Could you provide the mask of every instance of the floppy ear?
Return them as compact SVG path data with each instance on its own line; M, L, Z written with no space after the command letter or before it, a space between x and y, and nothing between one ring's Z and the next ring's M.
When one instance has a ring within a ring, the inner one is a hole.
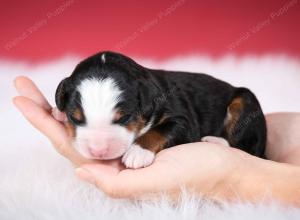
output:
M55 100L57 107L60 111L64 111L66 106L66 104L69 98L69 92L68 94L69 86L68 84L69 78L65 78L65 79L61 81L57 88L55 96Z
M141 111L146 117L150 115L155 111L156 107L156 100L158 96L159 98L159 93L158 89L153 83L149 82L140 82L137 91L138 91L139 103L139 107Z

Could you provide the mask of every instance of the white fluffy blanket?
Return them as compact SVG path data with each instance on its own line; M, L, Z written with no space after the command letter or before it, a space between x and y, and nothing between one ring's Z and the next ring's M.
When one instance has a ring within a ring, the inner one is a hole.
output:
M174 206L163 199L152 202L131 202L124 200L112 200L92 186L80 181L75 177L72 165L54 151L46 138L29 125L15 109L10 100L15 94L12 81L14 77L21 74L30 76L40 87L53 104L54 92L58 83L64 76L69 75L79 59L75 57L67 57L58 60L37 65L0 60L0 153L0 220L17 219L54 219L58 220L73 219L121 219L125 220L134 219L225 219L257 219L272 220L283 219L294 220L300 220L300 209L283 207L275 202L267 204L263 202L259 204L248 204L240 202L233 204L225 204L221 207L199 199L192 198L187 196L178 206ZM284 56L243 57L238 59L229 56L214 60L208 57L200 56L184 56L161 62L146 60L140 60L141 63L149 67L168 68L166 69L206 72L236 85L246 86L253 90L260 99L265 112L286 111L300 111L299 91L300 87L300 61Z

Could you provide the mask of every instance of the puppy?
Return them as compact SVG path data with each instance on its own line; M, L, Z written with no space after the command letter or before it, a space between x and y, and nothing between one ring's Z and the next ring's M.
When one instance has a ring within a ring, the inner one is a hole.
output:
M74 139L74 146L85 158L104 160L122 157L122 161L127 168L139 168L148 166L154 161L156 153L166 148L181 144L202 141L217 143L238 148L258 157L264 157L264 153L266 141L266 122L258 100L252 92L245 88L238 88L205 74L148 69L138 64L131 59L123 55L111 52L102 52L86 59L77 65L71 76L63 80L59 85L56 92L56 104L58 109L54 109L53 114L57 120L65 121L71 135Z

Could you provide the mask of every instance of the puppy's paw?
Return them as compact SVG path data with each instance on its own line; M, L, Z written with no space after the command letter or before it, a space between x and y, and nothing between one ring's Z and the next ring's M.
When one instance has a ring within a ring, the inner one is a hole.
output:
M122 158L122 161L127 168L131 168L135 169L149 166L153 162L155 158L155 154L153 152L146 149L144 149L138 145L134 144L125 152L125 153Z
M229 146L228 147L230 146L227 140L223 138L219 137L211 136L206 136L202 138L201 139L202 142L206 142L213 143L225 146Z
M52 116L58 121L63 122L67 122L68 119L67 118L66 114L63 112L59 111L57 107L53 107L55 108L52 108Z

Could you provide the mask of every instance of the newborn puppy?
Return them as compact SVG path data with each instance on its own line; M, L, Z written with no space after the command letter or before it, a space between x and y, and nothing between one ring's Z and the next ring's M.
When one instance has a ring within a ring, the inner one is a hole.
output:
M56 99L57 109L53 111L54 117L61 121L66 121L70 134L74 137L74 147L86 158L104 160L122 157L122 162L129 168L139 168L148 166L153 162L156 153L166 148L181 144L200 141L213 142L236 147L256 156L263 157L266 143L266 126L265 119L258 101L253 93L247 89L234 87L225 82L204 74L156 70L143 67L124 55L111 52L102 52L88 58L77 65L71 76L63 80L59 85L56 92Z

